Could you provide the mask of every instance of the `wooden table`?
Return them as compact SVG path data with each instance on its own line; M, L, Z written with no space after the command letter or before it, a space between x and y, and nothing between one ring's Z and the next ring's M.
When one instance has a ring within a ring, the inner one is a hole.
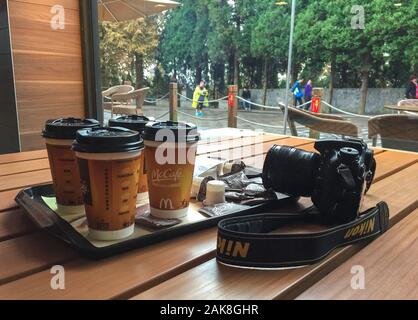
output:
M400 112L406 112L404 111L411 112L418 112L418 100L411 100L413 101L409 103L405 103L401 105L386 105L385 108L387 109L394 110Z
M225 299L265 299L302 298L356 298L354 294L345 293L344 289L349 283L347 274L353 262L379 266L373 274L379 275L379 270L385 270L390 267L392 274L387 273L369 285L390 287L391 283L382 283L396 275L393 268L415 268L418 257L417 243L418 199L418 154L376 149L376 158L378 165L375 182L364 202L363 209L371 207L381 200L386 200L390 208L391 226L397 226L369 245L362 243L334 251L329 257L315 265L298 269L274 271L261 271L234 269L219 265L215 261L216 228L212 228L100 261L89 261L82 258L72 249L59 241L38 230L12 200L20 189L35 184L49 183L51 179L46 151L38 151L0 156L0 299ZM201 142L197 153L214 157L242 159L248 163L260 166L267 151L274 144L290 145L313 151L313 140L269 134L258 135L256 139L252 134L235 129L217 129L204 136L209 137L223 137L222 141L205 140ZM51 267L55 265L62 265L65 269L65 290L51 290ZM418 298L415 284L410 275L402 280L403 289L397 289L391 297L398 298L409 297ZM310 205L310 200L302 199L296 209L301 209ZM408 238L400 237L397 230L404 230ZM374 290L373 297L379 297L379 290ZM377 255L367 260L379 248ZM395 258L399 259L393 264Z

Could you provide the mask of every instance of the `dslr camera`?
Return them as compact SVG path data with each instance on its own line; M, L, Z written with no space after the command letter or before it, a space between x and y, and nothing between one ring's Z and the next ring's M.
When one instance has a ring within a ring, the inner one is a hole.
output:
M342 224L355 220L358 216L361 203L363 196L371 186L376 168L373 150L369 149L366 143L362 139L348 138L340 140L323 140L315 142L315 148L319 153L309 152L291 147L274 145L267 154L263 170L263 183L266 188L296 197L311 197L313 203L319 211L322 221L327 224Z

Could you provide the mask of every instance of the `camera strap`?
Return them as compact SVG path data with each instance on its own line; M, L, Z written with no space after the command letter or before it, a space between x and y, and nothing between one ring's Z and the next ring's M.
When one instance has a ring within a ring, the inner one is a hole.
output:
M389 210L386 202L380 202L377 206L366 211L357 219L346 224L336 226L320 232L304 233L271 233L275 230L288 224L301 222L312 223L316 221L317 216L305 212L297 214L265 214L225 219L218 224L217 260L226 265L249 268L271 269L297 267L315 263L326 257L331 251L338 247L344 246L367 239L371 239L385 232L389 226Z

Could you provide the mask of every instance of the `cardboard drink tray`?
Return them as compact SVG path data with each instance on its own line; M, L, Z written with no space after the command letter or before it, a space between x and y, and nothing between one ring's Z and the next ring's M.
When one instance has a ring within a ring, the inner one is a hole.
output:
M203 207L201 203L192 200L187 218L182 219L181 223L175 226L164 229L155 230L146 228L140 225L136 224L134 234L127 239L116 241L96 241L89 238L85 214L68 216L58 214L44 201L45 197L54 197L54 193L52 184L35 186L23 190L16 196L16 202L35 223L37 226L73 247L84 256L91 259L98 259L110 256L137 248L167 240L176 237L201 230L207 228L216 226L220 220L234 216L256 214L284 206L295 199L285 195L278 194L278 199L261 204L246 207L246 208L223 216L209 217L197 211Z

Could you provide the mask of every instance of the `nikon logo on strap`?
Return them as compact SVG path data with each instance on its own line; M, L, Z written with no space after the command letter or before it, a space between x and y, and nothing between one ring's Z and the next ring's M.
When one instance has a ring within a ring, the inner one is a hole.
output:
M369 233L373 232L375 227L375 217L372 218L368 220L367 220L355 227L348 229L344 237L344 239L349 239L355 237L360 237L368 234Z
M250 243L248 242L244 242L244 243L239 241L229 240L219 237L218 238L217 249L220 254L228 256L246 258L250 247Z
M389 208L385 202L380 202L374 207L362 213L359 218L342 225L335 225L318 233L317 231L302 233L277 232L277 229L287 225L293 225L297 223L312 223L314 219L308 210L298 213L272 213L234 217L223 220L218 224L217 261L226 265L247 268L272 269L280 268L301 267L319 262L336 248L348 245L364 240L369 240L385 232L389 226Z

